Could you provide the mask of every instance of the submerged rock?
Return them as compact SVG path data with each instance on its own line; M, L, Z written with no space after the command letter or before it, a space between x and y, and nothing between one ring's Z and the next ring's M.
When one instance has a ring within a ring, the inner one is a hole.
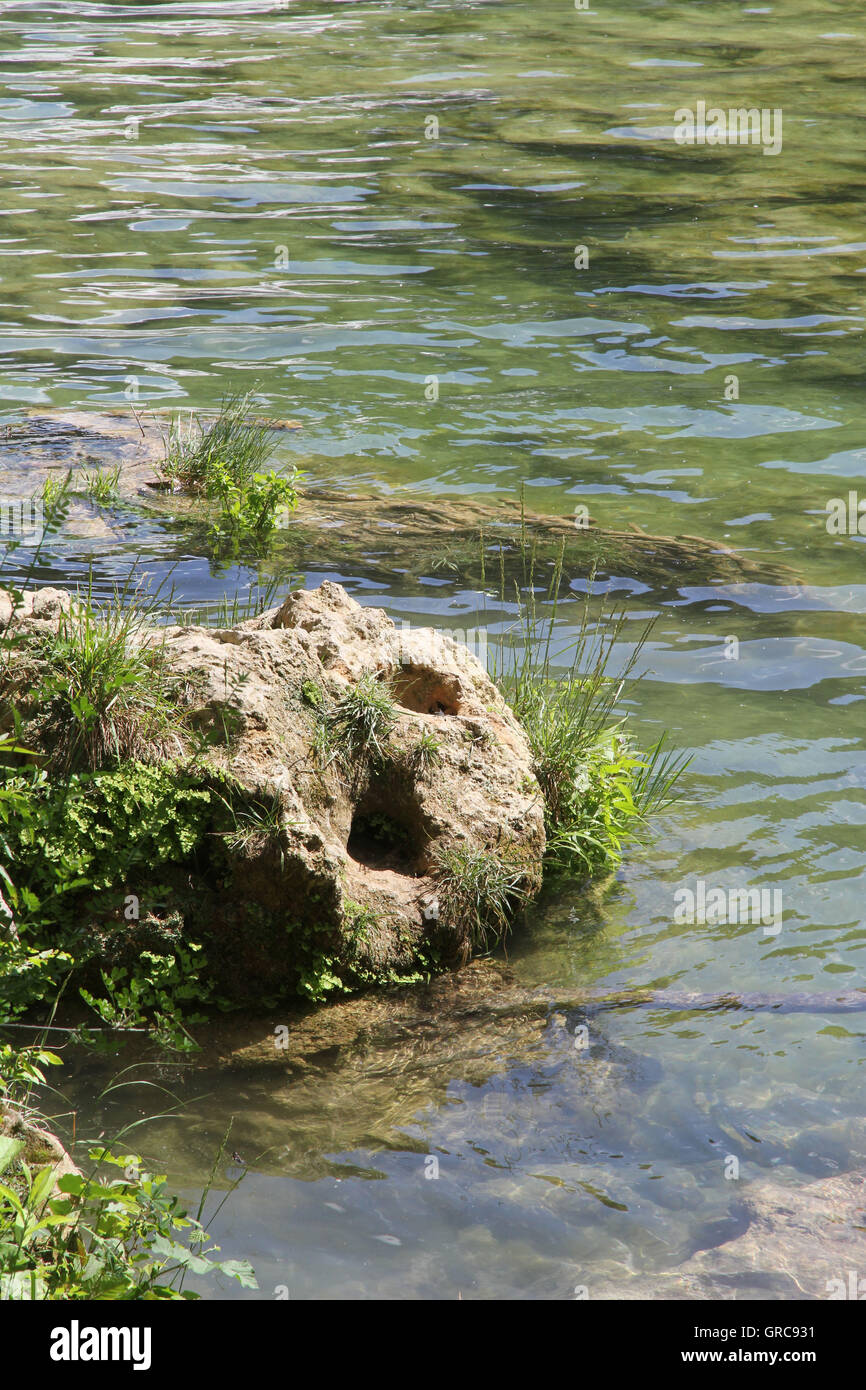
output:
M720 1244L700 1250L675 1270L603 1284L593 1289L593 1297L609 1299L667 1300L722 1299L846 1300L863 1298L866 1288L858 1272L862 1269L863 1232L866 1215L866 1178L860 1173L846 1173L827 1179L799 1185L777 1181L759 1181L744 1185L739 1232Z
M758 562L711 537L650 535L632 522L625 532L597 525L592 517L548 516L529 511L515 498L484 499L433 497L401 490L399 496L329 487L330 467L322 471L315 459L304 459L305 480L297 506L277 538L285 561L327 567L391 579L396 570L410 577L444 571L484 586L485 572L504 574L509 590L525 566L524 541L531 543L540 570L562 562L567 580L597 572L628 576L663 590L682 582L709 584L753 582L797 584L795 571L768 558ZM117 468L116 494L124 506L144 509L143 514L183 518L193 529L203 516L202 502L172 488L159 478L171 413L130 409L104 412L63 409L33 411L8 423L0 437L0 492L7 496L31 496L49 477L58 483L69 469L76 487L81 473L95 467ZM79 502L73 504L65 534L112 542L111 510ZM294 429L296 421L267 421L275 432Z

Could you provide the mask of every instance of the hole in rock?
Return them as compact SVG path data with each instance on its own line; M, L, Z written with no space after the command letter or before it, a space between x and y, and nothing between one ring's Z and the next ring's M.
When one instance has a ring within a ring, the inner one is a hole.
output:
M404 667L396 678L394 684L394 699L404 708L414 713L440 715L458 715L461 709L459 681L455 678L450 679L426 668L414 667Z
M415 837L406 825L384 811L374 802L362 801L355 811L347 844L347 852L352 859L370 869L389 870L407 875L413 875L419 855Z

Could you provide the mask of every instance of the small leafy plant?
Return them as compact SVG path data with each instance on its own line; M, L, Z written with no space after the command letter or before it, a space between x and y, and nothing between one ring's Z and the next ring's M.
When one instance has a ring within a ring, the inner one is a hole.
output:
M182 1287L185 1274L207 1275L219 1272L252 1289L258 1286L248 1261L213 1259L220 1247L209 1244L208 1234L167 1189L165 1176L146 1172L136 1155L114 1155L108 1148L91 1151L92 1161L124 1170L117 1179L68 1173L56 1180L52 1164L36 1168L23 1159L24 1141L0 1137L0 1224L0 1298L35 1300L133 1300L196 1299L200 1296Z
M248 1288L258 1287L248 1261L219 1261L200 1220L216 1167L226 1145L224 1140L194 1218L167 1189L165 1176L148 1173L137 1155L115 1155L108 1146L91 1151L90 1160L96 1165L90 1174L58 1170L58 1153L51 1134L43 1136L42 1118L30 1103L33 1087L45 1085L45 1066L61 1065L61 1058L41 1045L19 1048L0 1044L0 1176L0 1300L116 1300L197 1299L199 1295L182 1289L185 1274L208 1275L218 1271ZM115 1178L110 1168L124 1170Z
M272 428L253 413L251 394L225 396L216 419L210 421L191 413L186 424L175 418L164 442L164 457L159 469L163 480L218 503L220 509L211 529L215 540L237 546L242 541L263 542L280 525L283 517L297 505L297 469L288 475L264 467L274 453L276 436Z

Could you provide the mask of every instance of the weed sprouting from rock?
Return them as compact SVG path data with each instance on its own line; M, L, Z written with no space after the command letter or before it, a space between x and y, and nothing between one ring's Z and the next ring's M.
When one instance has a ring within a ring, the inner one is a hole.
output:
M34 640L32 656L39 705L33 723L50 766L61 771L94 770L132 760L148 762L177 755L182 752L177 694L181 683L168 673L161 647L142 640L147 615L118 594L112 603L97 608L89 590L60 615L57 625Z
M439 920L457 933L460 956L465 959L474 952L487 950L507 934L514 911L527 898L526 867L510 861L502 854L466 845L439 849L435 854L432 872L436 883Z
M429 773L436 766L440 765L442 761L441 742L430 730L424 730L415 744L409 751L409 761L416 771L421 774Z
M353 767L362 757L379 766L386 760L389 737L397 721L397 712L391 688L388 682L378 679L373 673L365 673L324 717L328 743L345 767Z

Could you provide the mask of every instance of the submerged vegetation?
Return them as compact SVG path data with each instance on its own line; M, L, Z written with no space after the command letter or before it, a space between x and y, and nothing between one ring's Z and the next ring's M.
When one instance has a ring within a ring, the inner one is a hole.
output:
M119 464L111 468L87 470L82 471L78 490L96 504L102 506L110 505L118 500L121 469ZM50 487L48 494L50 499Z

